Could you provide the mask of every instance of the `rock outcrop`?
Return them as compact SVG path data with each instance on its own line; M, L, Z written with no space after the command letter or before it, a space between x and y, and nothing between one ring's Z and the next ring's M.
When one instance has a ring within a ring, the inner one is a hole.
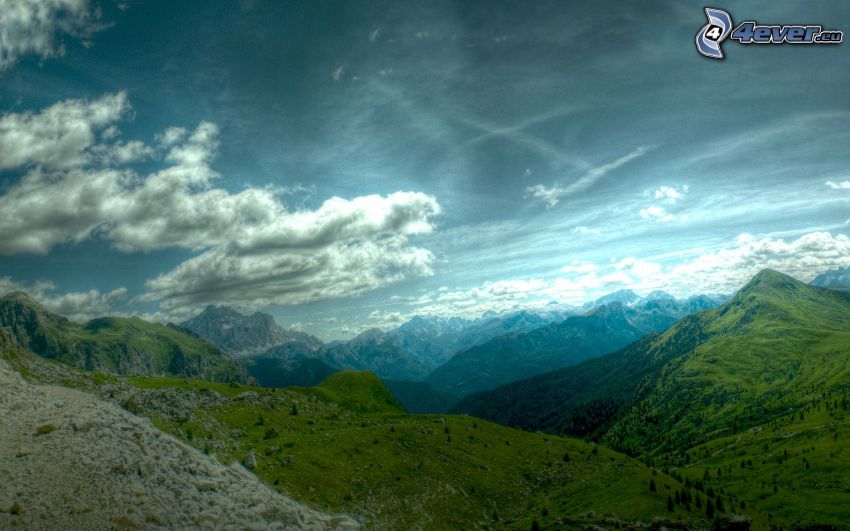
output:
M347 517L325 515L289 499L274 491L238 464L226 466L155 428L151 423L93 395L75 389L26 383L4 360L0 359L0 413L3 423L0 437L0 528L55 529L165 528L246 529L348 529L357 527L357 523Z

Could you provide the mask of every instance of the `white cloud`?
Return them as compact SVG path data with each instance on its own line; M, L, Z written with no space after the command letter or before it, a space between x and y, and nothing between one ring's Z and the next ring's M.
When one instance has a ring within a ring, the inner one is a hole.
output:
M641 146L629 153L611 162L593 168L572 183L563 187L558 185L548 188L541 184L529 187L525 190L527 195L542 201L550 208L555 206L563 198L585 190L594 184L608 173L619 168L629 162L644 155L654 147L652 146Z
M204 121L192 132L172 127L157 137L157 150L141 143L96 144L94 129L101 128L111 140L113 124L129 107L123 94L97 101L116 103L103 113L99 102L66 101L36 115L5 115L2 120L27 124L38 133L0 135L0 148L20 154L8 167L33 167L0 197L0 254L47 253L54 245L100 238L109 241L119 250L127 253L177 247L201 253L147 283L147 300L160 301L170 311L187 305L215 302L239 305L293 304L354 295L413 276L431 275L432 253L411 244L408 237L433 231L432 219L442 211L435 198L419 192L397 192L384 196L370 195L347 199L332 197L315 210L291 210L281 199L280 188L247 188L237 193L213 186L219 175L210 166L219 145L218 127ZM127 168L117 169L113 164L161 151L166 167L146 176ZM62 113L79 118L79 133L58 158L47 146L51 134L66 137Z
M105 293L93 289L85 292L73 292L48 296L43 299L43 304L49 309L72 320L83 322L97 317L118 315L123 312L116 312L116 305L125 301L127 292L126 288L119 288L112 291Z
M389 312L382 310L374 310L369 315L369 319L373 321L377 321L376 326L380 328L389 328L396 327L405 321L405 316L400 312Z
M99 9L93 8L88 0L0 0L0 71L10 68L21 56L33 54L45 59L64 55L65 48L61 38L66 35L80 39L86 39L106 26L99 22L100 14Z
M840 182L830 181L826 181L825 185L831 189L839 189L846 190L850 189L850 180L846 180Z
M410 276L427 276L432 274L433 255L428 251L411 245L404 235L391 235L372 239L337 241L314 248L270 248L255 252L242 253L233 246L216 247L184 262L172 270L148 282L149 300L159 300L166 308L212 301L228 304L241 303L260 307L272 304L299 304L328 299L354 296L379 287L401 281Z
M654 198L663 200L670 204L673 204L683 197L688 190L688 186L684 185L678 188L664 185L658 188L654 192Z
M842 234L833 235L825 232L812 232L790 241L771 237L757 238L748 234L742 234L717 251L705 252L695 248L682 255L693 257L674 263L631 257L600 262L574 262L543 278L489 282L474 288L444 292L436 291L412 303L416 309L412 313L475 318L488 311L501 312L522 309L547 309L553 300L565 305L580 305L618 289L628 288L645 295L659 288L681 298L696 294L734 293L762 269L769 268L784 272L804 281L809 281L821 272L838 267L850 266L850 238Z
M674 220L677 218L668 212L664 208L657 206L651 206L638 211L641 218L648 220L660 222L669 222Z
M592 235L597 235L601 234L601 230L597 228L593 228L585 226L575 226L569 229L570 234L585 236Z
M129 112L130 107L125 92L119 92L93 101L83 100L68 100L59 102L37 113L7 113L0 117L0 169L11 169L31 165L41 165L48 168L67 168L79 166L89 163L94 155L91 150L97 143L96 134L106 129ZM114 148L120 150L140 150L135 143L128 146ZM109 149L102 145L98 149L101 153ZM110 131L109 137L115 133Z
M5 294L16 291L21 291L25 292L50 310L76 322L84 322L97 317L117 315L124 314L116 308L126 301L127 290L123 287L104 293L94 289L84 292L78 292L58 293L55 284L48 282L22 283L14 281L9 277L0 277L0 294Z

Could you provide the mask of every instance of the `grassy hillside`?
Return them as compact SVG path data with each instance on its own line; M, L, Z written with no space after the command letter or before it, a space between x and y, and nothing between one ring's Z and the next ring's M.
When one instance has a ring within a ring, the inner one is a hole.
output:
M724 306L683 319L661 335L650 337L606 357L467 399L458 409L525 427L583 434L679 474L691 481L700 481L725 497L725 509L733 502L736 509L746 513L753 508L773 516L775 524L785 527L821 524L842 528L848 521L845 507L850 507L850 457L840 450L845 433L844 416L850 394L850 297L843 293L810 286L773 271L762 271ZM517 421L525 411L536 411L524 425Z
M22 293L14 293L0 298L0 326L5 327L21 346L43 357L53 359L81 369L102 371L117 374L155 375L168 374L225 382L247 382L250 378L246 371L223 354L211 344L175 328L148 322L135 317L127 318L110 317L95 319L84 324L75 323L50 312Z
M653 346L660 348L680 341L684 336L702 336L692 348L682 350L640 389L641 399L617 422L603 440L633 453L650 453L678 451L693 444L736 433L803 407L822 395L847 393L850 377L850 298L846 294L807 285L773 271L766 271L759 274L728 303L717 309L700 315L697 335L692 328L681 327L659 337Z
M336 373L316 388L293 388L277 391L256 388L247 393L242 390L226 402L215 401L197 407L188 420L148 411L158 425L227 462L233 458L249 465L259 477L292 497L318 507L354 515L371 527L387 529L429 528L434 529L488 527L529 529L535 521L540 525L573 527L593 523L672 521L686 521L689 528L708 527L702 509L677 503L668 511L667 499L687 490L680 482L621 454L577 440L519 431L465 416L412 415L404 413L381 382L372 373ZM132 384L203 394L206 387L199 382L135 378Z

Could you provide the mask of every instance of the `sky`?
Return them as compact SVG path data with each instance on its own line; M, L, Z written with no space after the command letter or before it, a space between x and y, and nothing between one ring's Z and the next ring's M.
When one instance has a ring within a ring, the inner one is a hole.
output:
M706 22L702 3L680 0L643 2L363 1L182 1L0 0L0 292L22 290L76 321L109 314L179 322L213 303L271 313L281 323L330 339L349 337L367 328L395 326L415 314L475 318L486 312L577 305L623 287L645 294L658 288L680 297L701 293L732 293L765 266L808 280L827 269L850 265L850 126L850 52L845 44L827 46L744 46L726 42L723 62L700 57L693 36ZM735 19L771 24L821 24L827 28L850 31L850 4L833 2L714 2Z

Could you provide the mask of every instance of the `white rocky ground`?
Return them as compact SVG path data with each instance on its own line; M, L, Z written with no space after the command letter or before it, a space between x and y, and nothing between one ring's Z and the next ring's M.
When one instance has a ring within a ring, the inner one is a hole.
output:
M0 358L0 529L15 527L26 529L202 528L209 529L325 529L358 527L349 518L322 514L278 494L237 464L227 467L159 430L150 423L90 394L63 387L28 384Z

